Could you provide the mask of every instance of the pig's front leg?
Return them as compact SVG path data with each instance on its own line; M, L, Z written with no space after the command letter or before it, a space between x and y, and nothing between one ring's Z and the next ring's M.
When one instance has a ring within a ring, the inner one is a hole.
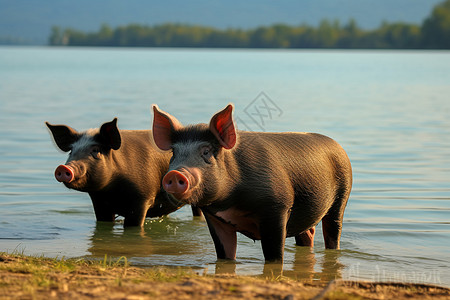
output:
M201 209L196 206L194 206L192 205L191 207L194 218L196 216L200 216L200 217L202 216L202 212Z
M137 226L143 226L144 224L147 213L149 206L142 204L141 205L134 207L131 208L129 212L125 215L124 216L124 227ZM140 206L142 205L143 207Z
M212 238L215 246L217 257L219 259L230 259L235 260L236 258L237 238L236 229L230 224L224 222L215 216L212 215L203 209L202 211L206 221Z
M96 218L97 221L110 222L114 222L115 218L115 214L111 208L111 204L106 201L105 200L102 194L98 195L95 193L90 193L90 195L93 205Z
M284 246L286 237L286 233L287 217L285 213L277 213L273 212L270 216L264 216L260 225L261 242L264 256L266 262L282 262L283 258Z

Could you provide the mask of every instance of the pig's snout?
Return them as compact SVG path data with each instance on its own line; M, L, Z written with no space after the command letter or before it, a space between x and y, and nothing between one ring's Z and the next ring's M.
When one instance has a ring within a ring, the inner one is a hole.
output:
M74 180L74 173L73 169L69 166L65 165L61 165L57 167L55 171L55 177L58 182L62 182L69 183Z
M163 187L168 193L173 194L176 198L180 198L185 194L189 187L189 181L187 177L180 172L175 170L172 170L165 175L162 182L163 186Z

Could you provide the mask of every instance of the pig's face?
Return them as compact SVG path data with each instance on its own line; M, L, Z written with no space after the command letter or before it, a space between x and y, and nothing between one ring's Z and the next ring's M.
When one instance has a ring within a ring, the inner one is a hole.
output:
M171 194L177 199L189 204L198 205L204 199L209 199L217 193L217 186L220 176L220 172L218 172L218 157L221 153L221 149L215 144L213 140L209 142L207 141L192 140L190 141L173 143L172 150L173 155L169 167L169 171L163 179L163 186L167 192Z
M163 188L171 195L177 199L189 204L203 206L211 202L220 195L220 189L227 185L223 182L221 174L226 171L223 162L224 150L233 148L236 142L236 134L234 124L231 117L232 107L230 104L226 109L216 114L211 120L210 125L202 124L184 127L172 116L161 111L155 106L154 111L153 137L156 145L163 150L172 150L173 155L169 167L169 171L163 178Z
M111 151L119 149L121 143L120 134L116 126L117 118L111 122L106 123L99 129L91 129L84 132L80 133L69 127L64 125L53 125L46 123L52 134L56 144L62 150L69 153L68 159L65 165L58 166L55 171L55 177L59 182L63 182L66 187L85 192L89 192L103 189L109 183L114 169L111 165L110 155Z

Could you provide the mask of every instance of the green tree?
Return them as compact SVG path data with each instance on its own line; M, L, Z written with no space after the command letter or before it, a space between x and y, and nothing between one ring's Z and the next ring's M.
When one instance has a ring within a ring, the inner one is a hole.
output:
M63 45L63 32L60 27L56 26L53 26L51 29L51 33L49 39L49 45L54 45L56 46Z
M340 26L338 21L337 20L332 23L327 20L322 20L316 32L316 38L317 46L321 48L330 48L335 47L337 42L339 38Z
M63 45L78 46L92 46L87 43L87 34L80 31L73 29L69 28L64 30L63 35Z
M441 4L436 6L433 10L431 16L427 18L424 22L422 26L422 46L426 48L445 49L450 49L450 0L447 0Z
M406 24L402 23L396 23L392 24L385 24L380 30L383 41L386 47L400 49L407 49L416 48L419 46L420 36L420 30L419 26Z
M99 46L111 46L112 43L113 31L109 25L105 24L103 24L100 29L98 33L94 35L95 39L97 40L96 43Z
M355 20L354 19L350 19L346 25L340 30L339 34L339 38L336 43L337 48L354 48L359 46L361 36L363 35L363 31L359 28Z

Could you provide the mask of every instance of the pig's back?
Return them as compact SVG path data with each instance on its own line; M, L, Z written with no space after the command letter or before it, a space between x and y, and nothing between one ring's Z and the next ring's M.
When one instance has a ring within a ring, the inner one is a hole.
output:
M139 145L147 148L151 146L151 140L150 136L151 134L151 130L120 130L121 138L122 136L122 141L124 145L130 144L131 145Z
M316 168L320 165L328 164L332 163L335 166L349 167L350 163L346 153L338 143L329 137L315 133L289 132L281 133L249 132L243 131L239 133L238 156L245 156L253 161L260 159L262 164L276 164L286 170L297 169L307 167Z
M256 180L266 181L270 182L273 188L282 189L289 194L300 194L333 193L340 188L348 189L352 183L351 165L347 155L341 146L332 139L323 135L314 133L297 133L293 132L283 133L240 132L239 136L240 140L234 155L243 177L252 178L256 173Z

